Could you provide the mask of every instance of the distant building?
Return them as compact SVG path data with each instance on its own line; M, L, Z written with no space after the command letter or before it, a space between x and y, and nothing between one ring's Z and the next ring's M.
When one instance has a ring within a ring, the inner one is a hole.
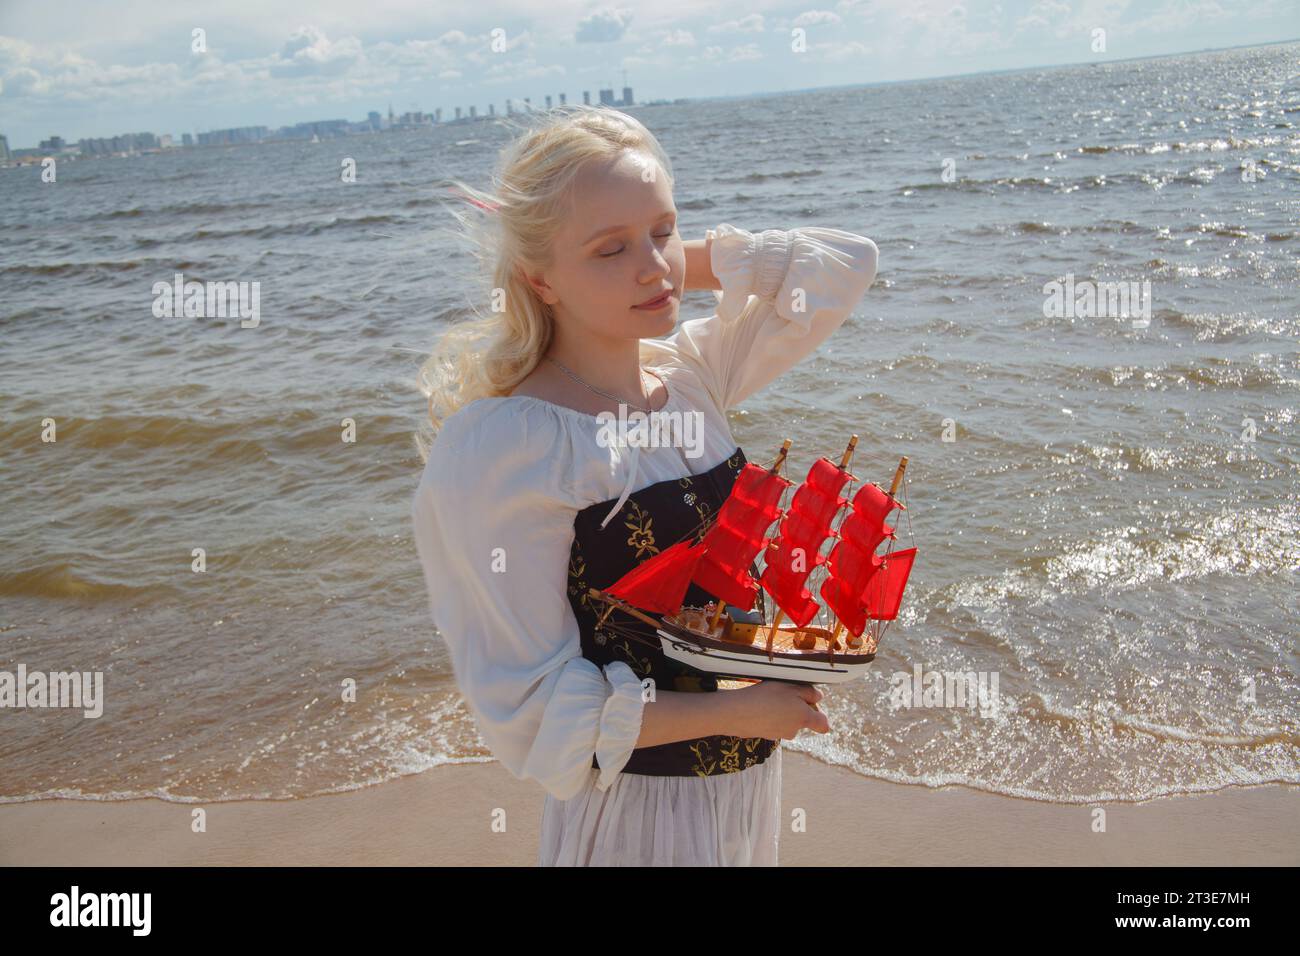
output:
M566 93L559 93L559 102L561 107L566 106Z
M590 92L584 89L583 94L583 104L589 107L590 103Z
M545 108L549 111L552 107L552 98L549 94L545 96Z
M8 162L10 157L7 139L4 135L0 134L0 162Z
M260 142L269 137L269 129L264 126L224 129L198 133L197 142L199 146L228 145Z
M276 135L282 139L310 139L314 136L323 139L333 136L346 136L352 127L352 123L344 119L334 119L330 120L316 120L310 123L295 123L291 126L281 126Z
M629 106L634 105L633 92L632 88L629 86L624 86L622 92L623 99L620 105L625 106Z
M63 150L65 143L61 136L53 135L49 139L41 141L38 147L39 149L53 152Z
M158 137L151 133L144 132L132 134L122 134L118 136L110 137L84 138L78 141L77 147L82 155L91 157L138 153L162 148L162 143Z
M371 129L378 131L383 128L383 122L381 114L377 111L370 111L368 114L368 121Z
M187 147L192 147L194 144L193 136L187 132L182 134L182 146Z

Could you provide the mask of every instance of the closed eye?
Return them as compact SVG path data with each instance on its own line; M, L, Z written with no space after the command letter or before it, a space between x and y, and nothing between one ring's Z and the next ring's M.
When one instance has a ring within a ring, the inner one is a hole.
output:
M621 248L609 253L600 253L598 257L607 258L620 254L624 250ZM670 238L676 231L675 227L665 234L656 234L654 238L660 238L665 239Z

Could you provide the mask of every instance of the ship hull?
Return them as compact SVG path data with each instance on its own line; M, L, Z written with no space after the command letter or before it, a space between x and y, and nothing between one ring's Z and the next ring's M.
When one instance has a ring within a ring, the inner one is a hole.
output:
M875 653L847 649L831 654L827 653L825 638L829 636L824 628L780 629L771 656L766 649L766 626L752 644L742 644L714 638L664 619L657 630L663 652L670 658L695 669L718 676L785 680L806 683L840 683L865 675ZM821 637L816 651L802 651L791 648L795 634L814 633Z

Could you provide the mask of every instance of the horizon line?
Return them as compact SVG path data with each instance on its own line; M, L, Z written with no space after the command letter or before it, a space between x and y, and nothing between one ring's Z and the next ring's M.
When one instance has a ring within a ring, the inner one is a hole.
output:
M1007 68L978 70L960 73L935 74L922 77L890 80L879 80L822 86L753 91L737 94L685 97L655 97L651 99L663 101L655 105L672 105L679 101L690 102L710 102L796 94L832 90L843 90L877 86L927 82L935 80L1010 74L1033 71L1064 69L1078 66L1153 60L1215 52L1283 45L1300 42L1299 36L1291 38L1260 43L1249 43L1149 55ZM39 149L39 140L35 146L9 146L10 151ZM87 139L101 139L110 137L80 136L75 140L66 140L71 144ZM223 129L237 129L246 127L223 127L206 130L202 132L219 132ZM520 112L546 112L546 107L524 109ZM631 108L651 105L651 100L631 104ZM325 122L321 120L308 120L293 124L281 124L278 128L309 122ZM454 119L434 124L434 128L455 123ZM473 118L488 119L492 114L482 113ZM508 103L516 97L506 97ZM126 132L114 135L134 135ZM392 92L385 95L391 100ZM195 128L192 132L197 135L199 131ZM460 119L470 119L467 114Z

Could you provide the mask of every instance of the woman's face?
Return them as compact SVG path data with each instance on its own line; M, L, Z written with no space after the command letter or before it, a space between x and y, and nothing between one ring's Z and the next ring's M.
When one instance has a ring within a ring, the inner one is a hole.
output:
M616 339L657 337L671 332L675 326L685 273L685 251L676 227L676 210L669 183L660 166L648 155L625 150L616 159L587 162L577 176L572 194L572 211L553 243L553 264L530 280L540 296L554 307L557 320L575 335ZM658 308L636 308L667 291L671 290L666 304Z

